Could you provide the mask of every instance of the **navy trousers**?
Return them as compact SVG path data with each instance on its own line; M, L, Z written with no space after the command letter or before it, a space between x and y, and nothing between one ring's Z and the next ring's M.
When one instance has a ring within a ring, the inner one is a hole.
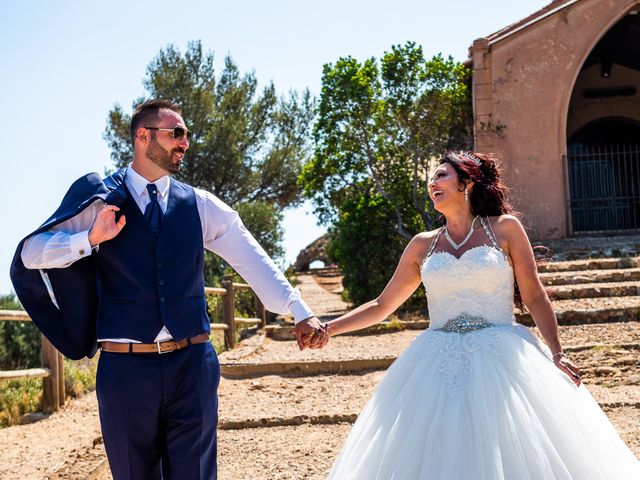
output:
M216 434L218 414L217 389L220 377L219 361L210 342L163 354L128 354L101 352L98 366L96 387L101 425L107 455L114 480L208 480L217 478L217 438Z

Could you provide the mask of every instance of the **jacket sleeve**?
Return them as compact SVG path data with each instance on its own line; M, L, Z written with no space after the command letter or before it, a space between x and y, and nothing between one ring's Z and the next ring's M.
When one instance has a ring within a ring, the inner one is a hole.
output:
M25 240L21 256L25 268L36 269L65 268L84 257L91 255L92 249L88 237L88 233L94 223L96 216L104 202L98 199L86 208L71 218L60 223L48 230L29 237Z
M94 355L97 349L95 333L97 308L96 272L92 256L87 256L65 268L49 269L29 269L25 267L21 255L25 240L34 235L47 231L81 212L98 199L107 197L110 193L97 173L93 173L82 177L72 184L55 213L37 229L20 242L17 248L11 265L10 274L15 291L24 308L36 325L53 345L66 356L73 359Z

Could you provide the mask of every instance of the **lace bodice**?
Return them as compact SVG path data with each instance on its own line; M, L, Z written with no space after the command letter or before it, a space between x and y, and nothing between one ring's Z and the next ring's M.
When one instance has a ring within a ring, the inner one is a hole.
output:
M464 314L481 317L494 324L509 324L515 322L513 311L514 280L513 271L502 251L490 245L480 245L467 250L458 258L448 252L436 252L427 257L421 266L421 275L426 291L429 306L430 328L442 328L448 320Z

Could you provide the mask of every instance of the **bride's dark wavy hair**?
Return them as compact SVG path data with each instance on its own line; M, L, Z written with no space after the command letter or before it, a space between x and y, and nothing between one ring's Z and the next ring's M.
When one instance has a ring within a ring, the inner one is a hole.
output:
M500 177L501 170L498 161L494 155L461 151L449 151L440 159L439 164L449 163L456 172L460 181L466 187L470 182L474 183L469 196L469 202L472 215L482 217L509 214L518 216L520 215L507 200L508 189Z
M466 151L450 151L445 153L438 163L441 165L447 163L456 171L460 181L466 188L469 183L474 182L468 198L472 215L484 217L491 216L498 216L508 214L521 218L521 214L510 204L507 198L509 189L500 178L501 167L495 155L470 152ZM544 247L533 247L535 257L538 264L548 261L550 257L549 250ZM515 291L514 296L514 301L519 310L526 311L517 283L514 278Z

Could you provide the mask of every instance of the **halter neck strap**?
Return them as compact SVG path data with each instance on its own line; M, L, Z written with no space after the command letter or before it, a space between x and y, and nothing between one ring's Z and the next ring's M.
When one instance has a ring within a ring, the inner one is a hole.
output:
M487 217L480 217L480 221L483 228L486 234L492 243L494 247L502 253L506 257L505 253L498 243L497 238L491 226L491 224Z
M434 237L429 248L427 252L426 258L430 257L435 249L436 246L440 237L444 230L444 225L442 228L441 226L437 233Z

